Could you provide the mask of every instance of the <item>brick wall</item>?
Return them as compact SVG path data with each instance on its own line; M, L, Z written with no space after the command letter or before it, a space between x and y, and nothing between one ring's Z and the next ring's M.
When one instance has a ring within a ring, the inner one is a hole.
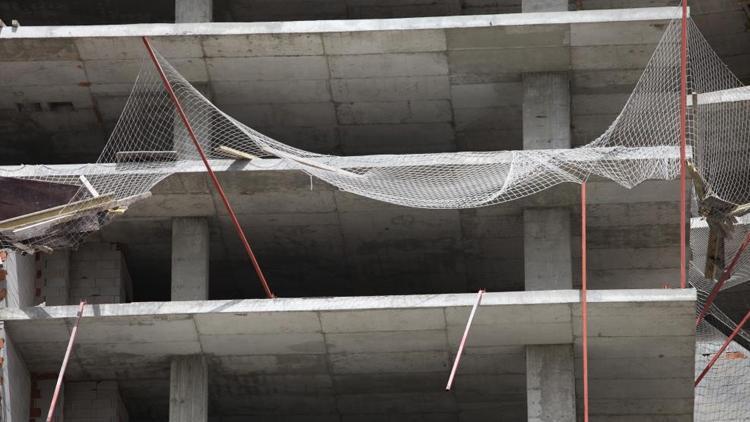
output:
M120 395L117 381L93 381L91 382L69 382L65 384L66 394L64 408L65 422L129 422L129 416Z
M31 380L31 401L29 417L29 422L44 422L46 419L56 383L56 374L47 374L43 375L32 375ZM65 399L65 389L63 385L59 396L56 408L55 416L52 420L55 422L61 422L64 420L63 415L63 403Z

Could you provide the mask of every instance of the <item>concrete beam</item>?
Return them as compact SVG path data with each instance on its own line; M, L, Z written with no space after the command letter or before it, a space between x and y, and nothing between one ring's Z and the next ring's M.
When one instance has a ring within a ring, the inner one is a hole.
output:
M169 422L206 422L208 418L208 373L206 359L202 356L197 355L193 356L182 356L173 358L171 365Z
M213 22L213 0L175 0L175 23L182 23Z
M171 279L171 297L172 301L195 300L206 300L209 296L209 232L208 223L205 218L173 218L172 223L172 256Z
M568 0L522 0L522 13L539 12L553 12L568 11L568 7L569 3Z
M511 26L551 25L585 23L625 22L680 19L682 9L675 7L649 7L644 8L574 11L554 13L529 13L416 18L313 21L279 22L162 24L65 26L21 26L16 31L0 30L0 39L47 38L71 38L129 36L135 37L148 36L154 37L169 36L226 35L266 34L325 33L372 31L386 31Z

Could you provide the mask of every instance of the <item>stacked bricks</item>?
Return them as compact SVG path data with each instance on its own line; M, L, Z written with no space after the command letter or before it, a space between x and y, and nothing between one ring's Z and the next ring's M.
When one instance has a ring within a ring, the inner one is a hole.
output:
M8 253L4 250L0 250L0 307L7 307L7 283L6 279L7 275L7 271L4 264L8 257Z
M64 406L65 422L127 422L130 418L119 393L117 381L94 382L69 382L65 384L65 401Z
M33 375L31 382L31 404L29 416L29 422L45 422L50 406L56 383L57 374L46 374L42 375ZM56 408L55 417L51 420L54 422L60 422L64 421L62 405L65 399L65 388L61 388Z

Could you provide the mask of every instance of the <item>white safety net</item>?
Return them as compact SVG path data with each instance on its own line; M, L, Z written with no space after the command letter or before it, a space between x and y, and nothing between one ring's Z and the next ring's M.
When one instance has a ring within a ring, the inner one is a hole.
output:
M580 183L595 174L630 188L648 179L674 179L679 177L681 40L681 21L673 21L669 25L620 115L602 135L584 147L572 149L362 156L342 157L304 151L264 135L239 122L213 105L157 52L156 57L185 112L199 143L210 159L225 159L239 151L256 157L278 157L289 166L315 176L343 190L378 200L409 207L451 209L482 207L520 199L565 182ZM131 202L140 199L169 174L200 165L199 156L153 63L146 58L121 116L96 165L82 166L77 176L59 176L53 169L41 167L27 179L80 186L71 203L47 217L0 227L0 246L29 251L75 245L110 219ZM732 203L744 203L750 194L750 177L737 178L750 172L747 123L750 119L748 101L727 101L716 92L740 88L741 84L718 58L691 21L689 25L689 90L706 94L711 103L689 107L688 152L709 193ZM14 171L0 171L0 176L14 177ZM744 90L738 89L735 96L742 97Z

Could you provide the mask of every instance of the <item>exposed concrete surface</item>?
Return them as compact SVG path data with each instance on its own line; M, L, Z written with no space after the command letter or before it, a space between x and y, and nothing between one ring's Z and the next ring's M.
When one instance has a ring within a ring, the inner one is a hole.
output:
M213 19L213 0L175 0L175 22L180 23L211 22Z
M171 276L171 300L205 300L209 298L209 250L210 244L208 223L206 218L173 218L172 223L172 253Z
M118 379L125 398L149 396L145 392L157 390L151 399L155 410L164 409L172 356L205 353L209 366L211 407L217 415L254 416L267 420L284 415L305 414L321 417L369 417L375 421L404 413L430 420L453 420L458 415L468 420L480 420L506 411L512 421L526 418L524 344L577 343L579 291L488 293L477 314L453 395L441 391L475 294L145 303L89 306L82 321L77 351L69 366L69 380ZM624 415L654 415L650 402L667 401L692 389L694 332L694 290L590 291L592 378L592 411L602 414L620 407ZM44 372L56 369L68 338L67 320L75 315L75 306L0 311L31 371ZM147 412L145 401L133 405L129 411ZM648 401L641 393L649 391Z
M206 422L208 417L208 369L206 359L201 355L194 356L180 356L173 358L171 363L170 380L170 399L169 422Z
M129 415L121 398L117 381L103 381L65 382L64 413L64 420L70 422L129 422Z
M524 73L523 81L523 149L554 149L571 148L571 101L569 76L567 72L557 72L553 73Z
M0 321L0 340L3 344L0 348L0 356L2 360L0 364L0 408L1 420L5 422L28 422L31 396L31 382L30 375L23 359L19 354L9 334L5 329L4 323Z
M565 208L532 208L524 210L523 216L524 238L524 277L526 290L549 290L568 289L573 287L572 272L571 235L570 210Z
M574 145L590 142L607 128L620 110L661 35L666 21L679 15L676 8L649 8L628 10L540 13L401 19L259 23L210 23L97 26L25 27L0 33L0 72L18 76L1 85L17 94L0 100L0 109L9 123L4 133L18 141L0 147L0 162L93 162L122 109L145 53L139 35L150 35L155 46L192 82L205 91L221 109L246 124L290 144L318 152L331 152L345 155L516 149L521 149L522 72L572 71ZM618 36L601 36L603 30Z
M527 397L528 422L576 422L576 400L573 344L558 345L526 346L526 355Z
M5 306L18 308L19 307L34 306L34 291L36 279L36 270L35 259L33 255L26 255L17 252L7 251L5 260L0 259L0 266L5 273L5 287L6 291L5 302Z

